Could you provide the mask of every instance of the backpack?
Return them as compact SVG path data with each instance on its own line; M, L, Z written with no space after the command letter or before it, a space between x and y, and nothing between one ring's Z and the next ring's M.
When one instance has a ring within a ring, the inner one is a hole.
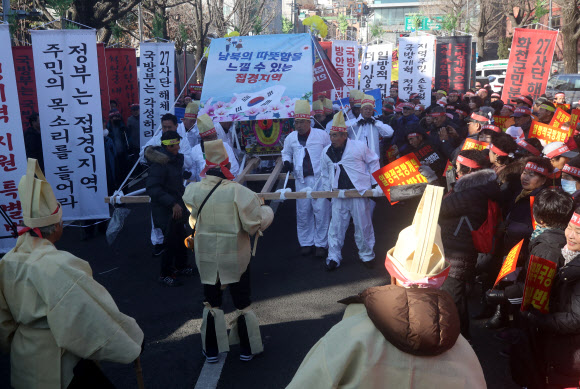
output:
M474 230L469 220L466 216L462 217L455 233L456 236L464 218L471 232L474 246L477 252L486 254L492 252L494 245L494 238L497 231L497 228L501 215L499 206L497 202L488 199L487 218L477 230Z

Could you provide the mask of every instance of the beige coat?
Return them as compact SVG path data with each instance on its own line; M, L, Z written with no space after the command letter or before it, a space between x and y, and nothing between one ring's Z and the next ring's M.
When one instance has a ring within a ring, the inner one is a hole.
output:
M441 343L449 342L450 334L443 334L441 338L437 333L426 334L414 333L414 329L422 324L413 322L406 324L406 307L400 305L393 311L388 313L387 321L408 329L408 344L403 346L416 350L413 354L402 351L386 339L384 334L375 326L363 304L351 304L347 308L342 321L333 327L319 342L314 345L303 361L287 389L320 388L361 388L430 389L434 388L457 389L482 389L486 387L482 370L476 355L467 341L460 335L448 350L432 356L417 356L419 354L441 348ZM392 337L402 347L403 338ZM433 311L423 304L422 310ZM431 322L427 320L429 327Z
M66 388L72 379L74 366L82 358L94 360L104 360L128 364L139 356L144 335L134 319L121 313L107 290L94 280L89 264L67 252L57 250L48 240L34 237L27 233L18 238L15 248L6 254L0 262L0 347L10 351L11 367L11 383L14 388L39 389L55 389Z
M202 181L187 186L183 198L185 205L191 213L190 220L191 227L195 226L198 208L211 190L221 180L222 182L209 198L203 208L197 225L194 239L195 259L203 284L215 285L218 279L223 285L238 282L241 276L245 272L250 261L251 255L250 235L254 235L261 227L262 220L261 201L253 191L237 183L214 176L207 175Z

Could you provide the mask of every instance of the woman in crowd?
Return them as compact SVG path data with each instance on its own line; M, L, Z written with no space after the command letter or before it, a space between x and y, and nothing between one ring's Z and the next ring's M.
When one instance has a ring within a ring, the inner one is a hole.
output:
M491 169L484 153L478 150L464 150L457 155L456 166L458 180L453 190L445 196L442 202L439 221L446 258L451 264L450 274L441 288L451 294L459 311L461 332L465 338L470 339L469 322L466 289L467 283L472 282L475 276L475 269L478 255L473 242L471 231L478 229L487 218L488 206L488 200L498 201L500 194L496 173Z
M561 185L563 190L572 196L576 200L580 194L580 156L576 156L568 161L564 166L562 170Z
M481 97L479 96L471 96L469 100L469 107L472 113L474 112L478 112L480 109L484 104L484 103Z

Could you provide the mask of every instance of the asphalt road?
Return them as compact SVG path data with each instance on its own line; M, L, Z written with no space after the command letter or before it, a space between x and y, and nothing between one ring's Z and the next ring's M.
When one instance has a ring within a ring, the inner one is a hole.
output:
M259 318L265 349L264 354L248 363L239 362L239 347L233 346L226 357L217 388L283 388L290 380L310 348L335 324L339 322L344 308L336 301L359 292L369 287L388 283L388 274L382 265L387 249L394 246L399 230L411 223L417 200L390 206L384 198L378 201L374 216L376 240L375 252L379 261L375 269L368 269L362 265L356 254L352 225L348 232L343 254L345 260L335 272L325 272L323 260L300 256L295 227L295 202L290 200L279 205L274 222L259 241L257 254L251 265L253 308ZM62 241L56 245L90 262L96 280L107 288L123 312L134 317L145 333L146 345L141 359L146 388L194 388L204 364L201 349L200 332L203 294L198 275L184 280L184 285L177 288L168 288L158 285L159 258L151 256L149 205L130 205L131 212L126 221L125 226L112 247L107 245L104 235L98 234L83 242L79 228L67 227ZM508 360L497 355L503 345L492 337L493 333L482 328L482 323L473 323L474 345L490 388L518 388L509 379ZM118 388L138 388L133 365L122 365L104 362L101 367ZM9 358L3 354L0 358L0 388L9 387ZM234 310L227 291L223 306L228 323ZM477 297L473 296L472 310L476 310Z

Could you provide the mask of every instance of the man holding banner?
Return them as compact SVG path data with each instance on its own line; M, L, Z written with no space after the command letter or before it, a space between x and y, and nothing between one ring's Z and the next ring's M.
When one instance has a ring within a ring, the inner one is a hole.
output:
M372 221L372 209L369 198L344 198L344 190L355 189L361 194L370 189L372 184L376 183L370 173L380 170L379 157L362 142L354 139L349 139L343 114L340 110L334 117L330 136L331 144L324 148L322 157L321 180L324 190L340 191L338 197L331 200L332 211L328 237L329 250L326 265L327 270L332 271L340 265L342 258L341 252L346 231L352 217L355 229L355 239L359 252L359 257L368 268L374 265L374 249L375 239ZM381 188L377 187L377 194L382 193Z

